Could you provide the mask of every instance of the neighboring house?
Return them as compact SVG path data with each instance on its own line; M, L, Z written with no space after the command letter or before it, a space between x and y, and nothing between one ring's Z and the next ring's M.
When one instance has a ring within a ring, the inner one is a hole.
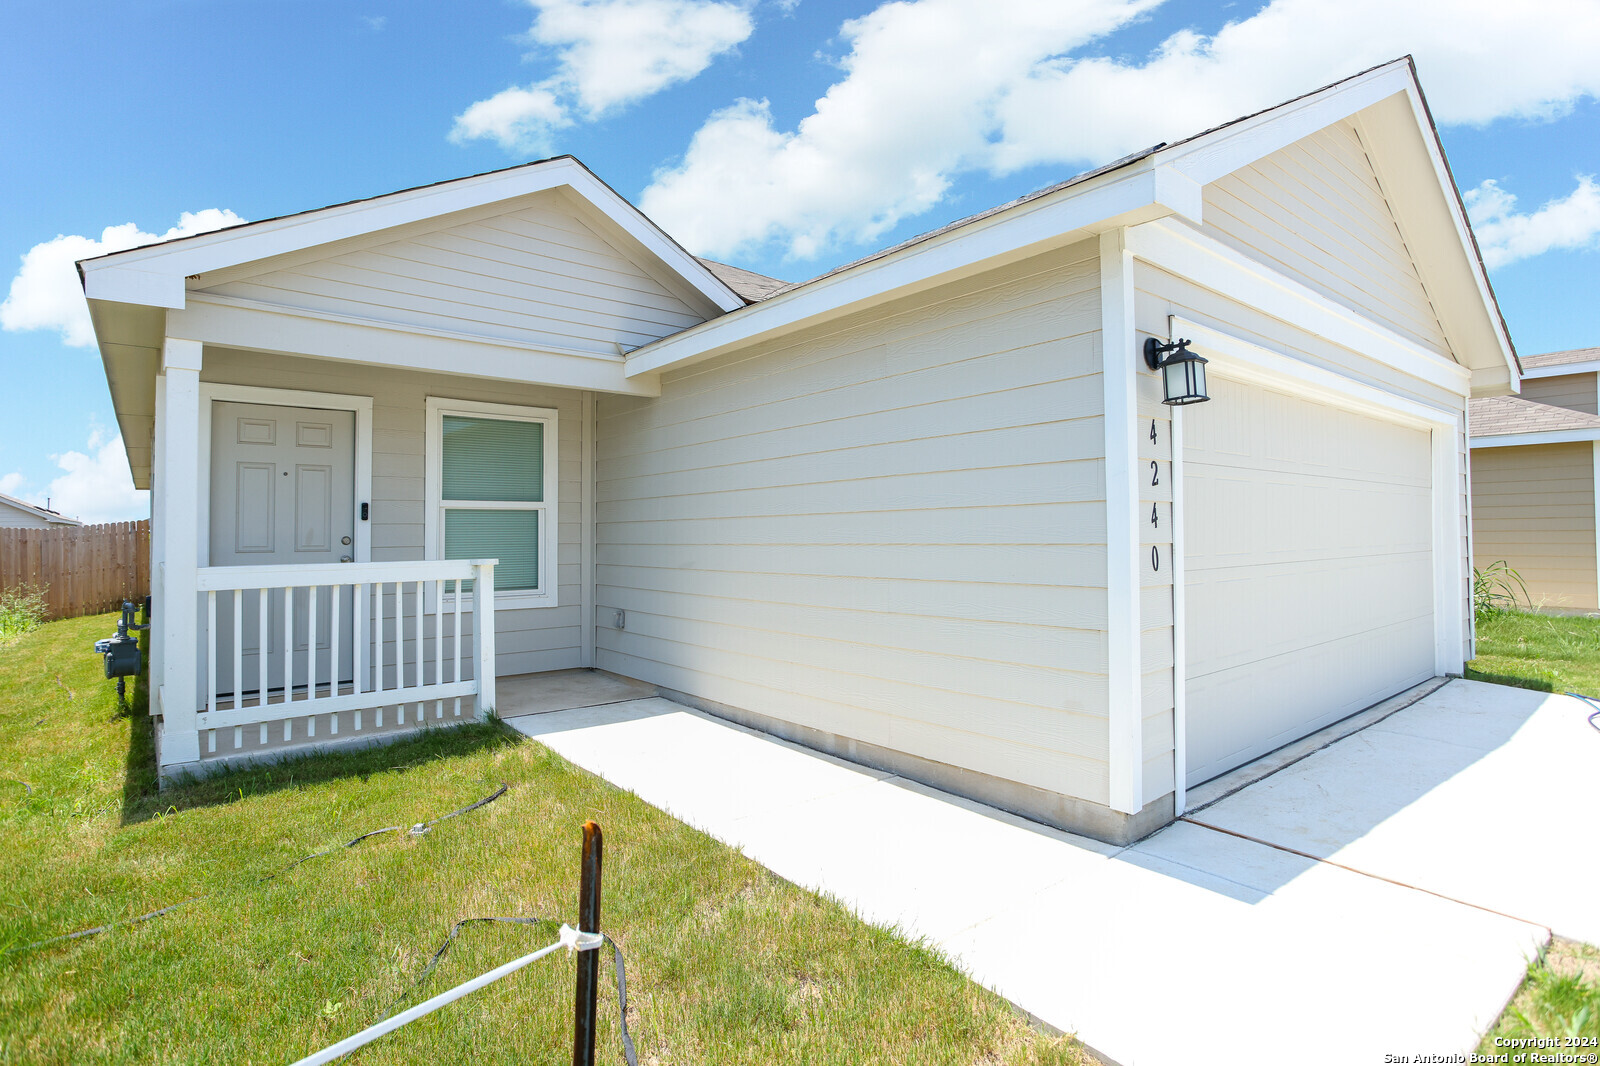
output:
M1524 356L1521 395L1474 399L1469 408L1472 453L1474 565L1484 568L1501 561L1520 572L1532 607L1557 613L1587 613L1600 610L1597 580L1600 564L1600 545L1597 541L1597 486L1600 482L1600 418L1597 414L1597 384L1600 380L1600 347Z
M795 286L695 259L574 159L564 157L108 255L79 264L136 485L153 487L157 638L153 676L162 772L407 728L497 706L494 677L591 666L642 680L714 713L1110 841L1138 838L1184 810L1186 788L1424 680L1461 670L1470 642L1465 413L1468 396L1511 392L1519 370L1409 61L1401 60L1185 141L1155 147ZM1208 360L1211 403L1169 407L1142 351L1148 339L1187 339Z
M0 493L0 527L43 528L64 527L80 527L82 523L74 519L68 518L50 509L29 504L19 499Z

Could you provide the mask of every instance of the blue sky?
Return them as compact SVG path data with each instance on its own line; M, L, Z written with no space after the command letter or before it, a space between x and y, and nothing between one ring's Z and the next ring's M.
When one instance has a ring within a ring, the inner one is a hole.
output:
M796 280L1150 143L1174 139L1405 53L1414 54L1458 182L1472 204L1506 320L1522 353L1600 345L1592 314L1600 273L1600 107L1600 5L1591 0L1283 0L1210 4L1173 0L639 0L210 0L12 0L0 15L0 283L0 376L9 397L0 424L0 492L54 503L91 521L139 516L147 504L128 484L97 352L84 338L65 256L119 226L158 236L182 225L185 212L259 219L563 153L573 153L695 251Z

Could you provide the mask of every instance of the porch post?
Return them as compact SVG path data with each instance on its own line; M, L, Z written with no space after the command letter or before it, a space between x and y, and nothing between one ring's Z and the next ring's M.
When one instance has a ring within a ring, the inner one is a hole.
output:
M197 592L199 499L198 473L200 409L199 376L202 359L202 342L168 337L163 350L165 424L159 482L162 490L163 600L161 607L162 670L159 685L163 717L159 749L161 768L199 761L200 749L196 720L198 705L198 625Z
M493 577L495 560L485 562L476 560L473 566L473 635L475 659L475 676L478 685L477 714L480 719L484 719L495 710L496 690L495 614Z
M150 563L150 593L153 603L151 640L144 642L148 655L148 679L152 689L149 693L148 712L153 715L161 714L159 687L164 676L165 637L159 618L164 617L165 593L163 582L165 555L165 537L167 526L164 498L166 487L164 464L167 453L164 445L166 377L158 372L155 381L155 418L152 435L152 458L150 476L151 500Z

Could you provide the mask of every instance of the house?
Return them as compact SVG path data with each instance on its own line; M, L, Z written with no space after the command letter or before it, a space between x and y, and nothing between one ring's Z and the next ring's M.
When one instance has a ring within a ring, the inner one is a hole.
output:
M0 527L17 528L35 528L80 527L82 523L74 519L68 518L49 508L36 506L0 492Z
M1472 515L1475 566L1486 567L1501 561L1519 572L1527 589L1529 605L1553 613L1591 613L1600 609L1597 503L1600 499L1600 410L1597 406L1597 383L1600 379L1600 347L1524 356L1521 395L1472 399L1468 409L1473 476Z
M1408 58L1224 126L1147 150L793 286L697 259L574 159L564 157L89 259L79 265L135 483L153 488L157 638L152 673L163 774L498 711L497 678L586 666L636 679L716 714L1105 840L1133 840L1183 812L1187 788L1436 675L1459 672L1470 647L1466 402L1513 391L1520 371ZM1150 341L1186 340L1206 362L1210 403L1170 406L1144 352Z

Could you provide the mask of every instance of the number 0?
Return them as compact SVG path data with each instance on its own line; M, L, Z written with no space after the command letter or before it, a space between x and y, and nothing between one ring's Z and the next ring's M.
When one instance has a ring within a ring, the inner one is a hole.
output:
M1153 570L1158 572L1160 568L1159 550L1157 546L1152 546L1151 551L1151 558Z

